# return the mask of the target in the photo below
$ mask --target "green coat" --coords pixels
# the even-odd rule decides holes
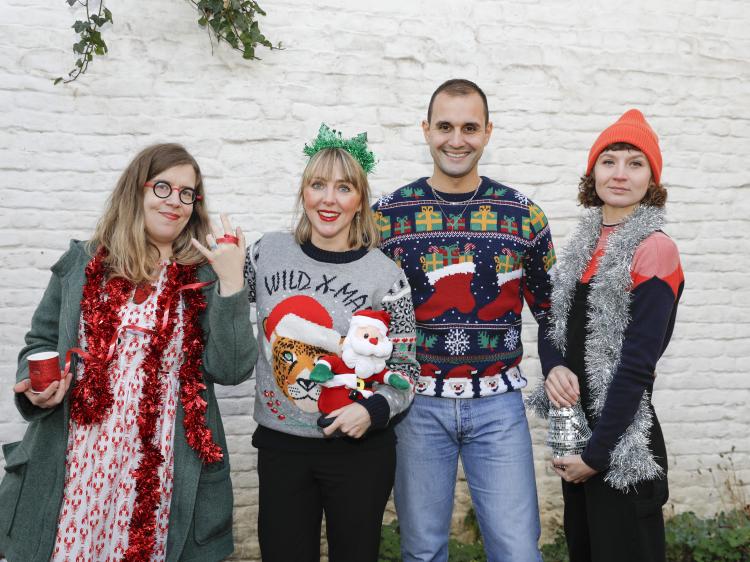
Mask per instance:
[[[229,297],[220,297],[214,285],[203,289],[207,299],[207,307],[201,318],[205,346],[203,358],[203,377],[207,388],[203,395],[208,404],[206,418],[215,440],[224,450],[224,461],[204,466],[186,441],[183,424],[184,411],[179,401],[174,434],[174,486],[170,512],[166,560],[206,562],[223,559],[233,551],[232,522],[233,498],[225,436],[213,384],[237,385],[250,377],[257,357],[257,346],[251,329],[247,288]],[[34,407],[23,394],[16,396],[16,404],[22,416],[30,422],[22,441],[4,445],[5,475],[0,486],[0,549],[11,562],[48,562],[53,551],[58,514],[62,502],[70,410],[69,391],[63,403],[52,409]],[[16,381],[28,378],[27,355],[35,352],[57,350],[62,360],[68,348],[77,347],[82,292],[85,281],[85,267],[91,259],[84,242],[72,241],[70,248],[51,269],[52,277],[32,320],[32,325],[20,355]],[[204,265],[197,273],[201,281],[216,280],[212,268]]]

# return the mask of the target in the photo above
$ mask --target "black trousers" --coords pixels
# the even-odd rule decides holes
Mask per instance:
[[[564,528],[571,562],[665,562],[665,541],[662,508],[668,498],[668,489],[666,473],[666,453],[660,426],[655,417],[650,437],[651,447],[657,460],[665,470],[664,478],[638,483],[628,494],[617,490],[604,483],[604,474],[598,474],[582,484],[562,483],[565,506],[564,515]]]
[[[329,561],[334,562],[377,562],[383,513],[394,482],[395,464],[395,445],[371,449],[336,452],[301,452],[262,448],[258,449],[259,503],[258,531],[262,560],[266,562],[318,562],[320,558],[320,539],[322,516],[325,511]]]

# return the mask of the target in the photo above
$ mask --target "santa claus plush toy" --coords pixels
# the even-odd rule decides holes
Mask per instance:
[[[310,379],[322,385],[322,390],[318,400],[318,408],[323,414],[319,422],[325,418],[330,424],[334,419],[324,417],[328,413],[354,402],[366,399],[373,394],[373,383],[388,384],[400,390],[408,389],[410,384],[403,376],[386,368],[386,361],[391,355],[393,345],[387,336],[390,315],[384,311],[376,311],[367,309],[355,313],[352,318],[347,335],[342,343],[342,356],[330,355],[324,356],[316,361],[316,365],[310,374]]]

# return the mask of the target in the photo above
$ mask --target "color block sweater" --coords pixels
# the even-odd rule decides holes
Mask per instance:
[[[657,362],[668,345],[672,335],[678,304],[684,285],[684,277],[676,244],[663,232],[654,232],[639,245],[633,257],[631,269],[632,286],[631,293],[630,322],[625,332],[620,363],[609,387],[605,404],[597,420],[591,413],[588,381],[585,375],[585,358],[584,354],[590,283],[595,276],[609,236],[616,228],[605,225],[589,265],[577,286],[568,322],[565,365],[578,375],[582,402],[593,434],[582,456],[585,463],[599,471],[605,471],[610,465],[610,453],[633,420],[644,391],[652,392]]]
[[[414,315],[409,286],[403,273],[379,250],[358,250],[346,252],[330,252],[319,249],[309,243],[299,246],[290,233],[268,233],[248,250],[245,271],[251,302],[255,302],[257,310],[258,343],[261,350],[256,368],[257,380],[254,414],[263,438],[285,447],[299,448],[299,441],[287,437],[324,438],[316,422],[320,414],[317,401],[322,388],[308,378],[317,358],[330,354],[340,354],[340,341],[347,334],[352,313],[367,308],[387,311],[391,317],[388,336],[395,346],[387,366],[413,382],[417,379],[418,369],[414,353],[415,341]],[[373,429],[384,427],[390,418],[406,409],[414,396],[412,390],[399,390],[387,385],[378,385],[374,395],[360,402],[370,413]],[[257,447],[259,438],[257,432],[254,441]]]
[[[462,194],[435,193],[424,177],[379,199],[373,207],[382,240],[381,248],[403,270],[411,285],[417,323],[417,357],[422,365],[416,393],[440,397],[475,398],[523,388],[528,382],[518,368],[523,352],[521,341],[521,311],[525,300],[539,324],[539,352],[544,372],[563,361],[560,354],[549,342],[546,332],[551,285],[548,273],[555,262],[555,253],[547,220],[542,210],[520,192],[483,176],[478,192]]]

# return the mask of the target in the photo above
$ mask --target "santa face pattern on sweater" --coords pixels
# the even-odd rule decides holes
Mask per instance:
[[[423,367],[415,391],[424,395],[468,398],[484,396],[518,389],[526,386],[526,380],[517,368],[523,354],[521,339],[521,312],[525,299],[538,322],[545,322],[551,290],[549,272],[556,260],[548,222],[542,210],[520,192],[483,177],[476,194],[453,195],[440,192],[438,197],[424,178],[381,198],[373,207],[382,242],[380,247],[405,273],[411,286],[417,324],[417,357]]]

